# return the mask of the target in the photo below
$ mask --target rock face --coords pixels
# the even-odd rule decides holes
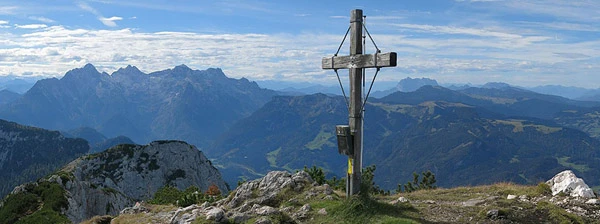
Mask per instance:
[[[556,175],[551,179],[546,182],[551,188],[553,197],[561,192],[565,193],[573,197],[591,198],[595,197],[593,191],[582,179],[577,177],[571,170],[566,170]]]
[[[193,185],[204,191],[213,184],[226,194],[228,189],[219,172],[203,154],[196,147],[180,141],[155,141],[146,146],[129,144],[119,145],[109,149],[104,152],[81,157],[70,163],[61,170],[44,181],[57,182],[65,191],[68,206],[61,213],[74,223],[78,223],[97,215],[118,215],[120,211],[127,207],[133,206],[135,202],[150,199],[158,189],[168,184],[182,190]]]

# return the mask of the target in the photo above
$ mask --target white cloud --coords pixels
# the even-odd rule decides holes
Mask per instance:
[[[21,25],[15,24],[16,29],[17,28],[24,29],[36,29],[45,28],[48,26],[44,24],[33,24]]]
[[[118,25],[114,22],[122,20],[122,17],[118,17],[114,16],[109,18],[99,17],[99,20],[105,25],[111,27],[115,27]]]
[[[31,17],[27,17],[30,19],[45,23],[55,23],[55,21],[51,19],[45,17],[29,16]]]
[[[9,21],[1,20],[0,21],[0,25],[4,25],[9,24]]]
[[[413,24],[394,24],[398,27],[424,31],[429,32],[447,34],[460,34],[476,36],[485,37],[495,37],[509,39],[513,39],[522,38],[522,36],[515,34],[506,33],[487,30],[483,29],[467,28],[462,27],[442,26],[425,25]]]
[[[113,16],[108,18],[103,16],[102,14],[92,7],[86,3],[81,1],[79,2],[77,2],[77,6],[80,8],[93,14],[97,17],[99,21],[103,23],[105,25],[111,27],[115,27],[118,25],[114,22],[117,21],[122,20],[122,17]]]
[[[15,14],[15,13],[19,8],[16,6],[0,6],[0,15],[11,15]]]
[[[99,16],[100,14],[99,12],[87,4],[87,3],[80,1],[78,3],[77,1],[77,6],[80,8],[93,14]]]
[[[198,69],[210,67],[221,67],[229,77],[246,77],[254,80],[277,79],[287,81],[307,81],[336,84],[337,80],[332,71],[325,71],[320,68],[321,57],[331,56],[337,48],[344,33],[333,34],[326,33],[276,34],[206,34],[186,32],[143,32],[133,29],[104,30],[72,29],[65,26],[50,26],[35,30],[20,30],[20,34],[0,33],[0,53],[0,74],[21,74],[32,71],[32,75],[61,76],[70,69],[91,63],[109,73],[128,64],[135,65],[146,72],[160,70],[183,64]],[[553,22],[496,20],[475,15],[467,21],[450,16],[442,22],[430,22],[447,15],[434,14],[422,16],[425,20],[417,20],[405,13],[383,14],[383,16],[368,17],[368,27],[379,47],[384,51],[398,51],[398,68],[383,68],[377,80],[388,81],[397,81],[408,75],[435,78],[442,82],[463,82],[482,83],[492,81],[502,81],[516,84],[550,82],[572,85],[589,86],[600,82],[596,76],[600,62],[600,41],[577,38],[571,31],[598,31],[593,24],[567,20],[557,20]],[[104,17],[95,9],[79,1],[78,8],[94,14],[106,27],[116,27],[122,16]],[[331,16],[330,18],[348,19],[348,16]],[[344,55],[348,53],[347,44],[340,53]],[[498,4],[502,3],[478,3],[472,5]]]

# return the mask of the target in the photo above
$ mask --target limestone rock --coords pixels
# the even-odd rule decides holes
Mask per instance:
[[[224,218],[224,215],[225,213],[223,209],[216,207],[212,207],[212,208],[207,210],[206,215],[206,220],[210,220],[214,221],[219,222]]]
[[[486,216],[489,220],[490,219],[494,220],[499,218],[499,210],[495,209],[493,209],[488,211],[487,210]]]
[[[234,223],[243,223],[250,219],[250,216],[246,215],[248,214],[240,213],[234,213],[230,216]]]
[[[327,184],[325,184],[323,185],[324,189],[324,193],[325,195],[329,195],[333,194],[333,189]]]
[[[134,214],[148,212],[149,210],[149,209],[143,206],[139,203],[137,203],[132,207],[128,207],[124,209],[119,213],[122,214]]]
[[[255,222],[255,224],[271,224],[272,222],[271,220],[266,217],[262,217],[258,219]]]
[[[233,197],[228,198],[225,203],[228,207],[233,208],[240,206],[244,202],[251,204],[269,205],[273,205],[277,203],[277,195],[286,189],[291,189],[298,192],[306,187],[311,186],[314,181],[312,179],[307,173],[303,171],[293,174],[283,171],[271,171],[264,177],[253,181],[247,182],[238,187]]]
[[[268,206],[264,206],[255,210],[256,215],[267,216],[278,213],[280,212],[276,209],[272,207]]]
[[[195,204],[189,206],[184,208],[180,208],[175,211],[175,213],[171,219],[170,223],[190,223],[197,218],[199,211],[202,207],[199,206]]]
[[[292,217],[298,220],[306,220],[304,219],[308,218],[309,213],[312,209],[310,205],[309,204],[305,204],[296,212],[298,213],[293,214]]]
[[[328,214],[325,208],[321,208],[318,212],[318,214],[323,215],[327,215]]]
[[[429,204],[435,204],[437,203],[433,200],[425,200],[424,203]]]
[[[462,206],[469,207],[476,206],[481,204],[485,202],[485,200],[483,199],[470,199],[464,202],[462,202]]]
[[[600,200],[598,199],[590,199],[584,203],[587,203],[585,204],[600,205]]]
[[[512,200],[518,198],[516,197],[518,196],[509,194],[507,197],[508,200]]]
[[[399,198],[390,202],[390,204],[395,205],[399,204],[400,203],[406,203],[410,201],[407,198],[403,197],[399,197]]]
[[[306,204],[302,206],[299,210],[301,212],[308,212],[312,210],[312,206],[311,208],[310,204]]]
[[[591,198],[595,197],[593,191],[582,179],[577,177],[571,170],[566,170],[556,175],[551,179],[546,182],[551,188],[553,196],[563,192],[573,197]]]

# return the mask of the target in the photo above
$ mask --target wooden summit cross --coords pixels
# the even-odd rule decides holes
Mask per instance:
[[[349,69],[350,89],[349,114],[349,126],[336,126],[336,132],[338,136],[338,145],[340,153],[348,155],[348,167],[346,187],[346,194],[348,197],[358,193],[360,189],[362,162],[362,139],[363,115],[364,103],[362,97],[362,91],[361,84],[363,81],[363,69],[368,68],[395,67],[397,56],[395,52],[385,53],[379,53],[379,49],[375,54],[363,54],[363,45],[361,40],[363,31],[363,11],[360,9],[351,10],[350,27],[350,56],[340,56],[326,57],[322,59],[322,69],[335,69],[337,74],[337,69]],[[349,150],[342,150],[341,145],[346,145]],[[340,136],[346,136],[349,138],[340,139]]]

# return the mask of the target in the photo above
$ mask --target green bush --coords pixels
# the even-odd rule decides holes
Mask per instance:
[[[14,223],[20,218],[27,214],[31,213],[37,210],[41,204],[41,202],[35,194],[24,192],[12,195],[9,195],[4,201],[4,206],[0,210],[0,223]]]
[[[344,190],[345,188],[346,182],[346,178],[341,178],[339,179],[335,176],[334,175],[331,179],[327,179],[326,182],[332,189],[337,190]]]
[[[181,191],[174,187],[169,185],[168,185],[161,188],[155,193],[153,198],[148,202],[154,204],[160,204],[164,205],[171,204],[183,207],[186,207],[190,205],[195,204],[206,202],[213,202],[223,198],[219,195],[215,196],[204,194],[200,191],[198,187],[194,186],[189,187],[183,191]]]
[[[324,183],[325,183],[325,174],[322,168],[314,166],[309,169],[305,166],[304,167],[304,171],[308,173],[314,181],[321,185]]]
[[[149,202],[149,203],[156,204],[160,204],[164,205],[169,204],[176,204],[177,200],[181,198],[183,195],[181,191],[174,187],[169,185],[166,185],[155,192],[154,196]]]
[[[536,193],[539,195],[550,196],[552,195],[552,191],[550,186],[544,182],[540,182],[536,187]]]
[[[61,210],[68,208],[68,202],[65,196],[65,191],[59,184],[52,182],[39,182],[38,186],[32,185],[27,185],[25,191],[17,194],[10,195],[4,199],[4,206],[0,210],[0,224],[9,223],[69,223],[69,221],[64,215],[60,214]]]
[[[16,224],[46,224],[50,223],[55,224],[66,224],[71,223],[71,222],[68,218],[56,211],[52,210],[42,210],[40,211],[35,213],[29,216],[23,218],[19,220]]]
[[[411,183],[410,181],[403,185],[399,184],[398,185],[397,192],[411,192],[419,190],[427,190],[434,189],[438,188],[435,185],[436,181],[435,174],[434,174],[430,171],[425,171],[427,172],[422,172],[422,178],[419,182],[419,174],[415,173],[413,173],[413,180]],[[401,188],[404,186],[404,189]]]

